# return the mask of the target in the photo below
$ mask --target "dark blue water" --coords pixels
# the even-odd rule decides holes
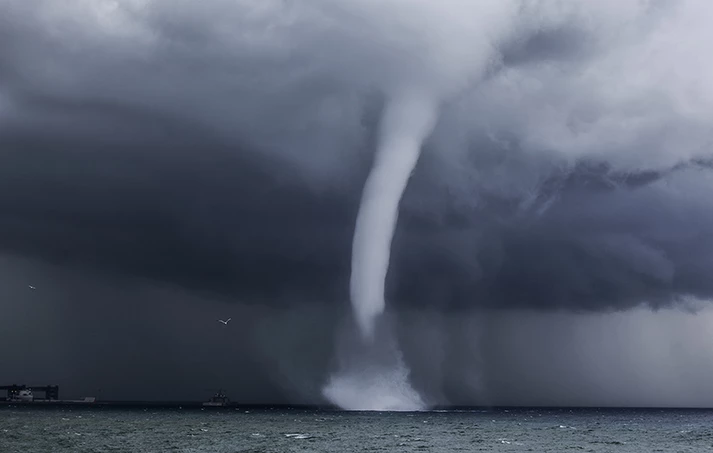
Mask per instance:
[[[713,411],[639,410],[517,410],[408,413],[346,413],[309,410],[221,410],[89,409],[2,407],[0,411],[0,453],[68,452],[226,452],[355,452],[366,451],[423,452],[485,451],[500,452],[692,452],[713,451]]]

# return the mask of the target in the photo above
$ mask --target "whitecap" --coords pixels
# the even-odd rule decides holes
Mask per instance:
[[[296,433],[292,434],[285,434],[285,437],[297,439],[306,439],[312,437],[308,434],[303,434]]]

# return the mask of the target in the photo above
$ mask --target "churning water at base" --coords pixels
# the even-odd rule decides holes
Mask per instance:
[[[561,451],[608,452],[689,452],[710,451],[713,441],[713,411],[627,410],[533,410],[391,413],[369,412],[327,412],[312,410],[255,410],[251,409],[177,410],[44,409],[0,407],[0,452],[103,453],[153,453],[174,451],[184,453],[289,452],[381,451],[414,452],[490,451],[494,452]]]
[[[391,367],[378,367],[356,368],[333,375],[323,391],[325,397],[338,406],[345,409],[359,411],[419,411],[425,409],[425,405],[418,393],[410,386],[408,375],[408,370],[402,360],[398,359]]]
[[[410,383],[409,372],[387,316],[381,316],[375,320],[370,339],[365,340],[359,332],[344,327],[340,332],[336,346],[337,370],[331,375],[322,392],[326,399],[342,409],[354,411],[419,411],[427,408],[422,398]]]

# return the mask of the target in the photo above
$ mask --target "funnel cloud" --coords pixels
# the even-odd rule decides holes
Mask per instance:
[[[465,1],[343,0],[287,1],[85,0],[0,0],[0,313],[0,342],[24,345],[0,369],[0,382],[59,383],[64,396],[140,399],[203,399],[223,387],[234,401],[336,404],[371,410],[383,403],[394,408],[457,404],[713,405],[708,345],[713,264],[713,62],[708,58],[713,7],[707,0],[536,1],[532,0]],[[216,329],[215,319],[233,318],[228,328]]]
[[[422,144],[434,126],[436,115],[434,103],[407,96],[402,98],[388,101],[381,125],[381,140],[373,166],[365,185],[354,232],[351,283],[351,295],[356,318],[363,335],[370,339],[373,335],[375,317],[383,313],[385,307],[384,288],[389,262],[391,242],[397,219],[399,203],[409,178],[417,162]]]

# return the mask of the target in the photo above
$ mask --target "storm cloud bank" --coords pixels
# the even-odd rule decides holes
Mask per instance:
[[[713,265],[713,148],[713,64],[706,54],[713,39],[713,6],[705,0],[665,1],[391,1],[348,0],[340,1],[36,0],[0,0],[0,250],[42,262],[168,285],[217,299],[288,310],[348,302],[352,235],[362,189],[379,143],[379,125],[389,99],[400,89],[414,87],[439,102],[439,113],[402,199],[385,286],[387,305],[395,311],[426,310],[442,313],[488,309],[602,311],[674,306],[690,299],[710,300],[713,292],[709,271]]]
[[[2,171],[2,247],[26,251],[49,233],[55,240],[35,253],[48,254],[64,241],[68,258],[85,259],[89,231],[101,237],[92,258],[121,270],[190,283],[196,261],[207,267],[218,261],[227,288],[241,278],[239,255],[248,254],[256,267],[265,261],[249,253],[254,246],[277,269],[304,260],[300,275],[312,268],[324,278],[297,277],[293,285],[308,293],[336,281],[346,271],[343,238],[349,236],[360,188],[373,152],[382,94],[415,77],[427,89],[452,92],[401,207],[406,226],[397,232],[396,261],[392,299],[443,301],[420,288],[405,296],[413,284],[454,292],[450,298],[473,304],[527,304],[516,288],[538,305],[598,306],[670,301],[685,293],[708,298],[711,288],[704,271],[710,263],[709,167],[693,162],[711,157],[712,65],[703,55],[710,35],[708,2],[464,2],[402,4],[398,2],[212,2],[199,6],[189,2],[25,2],[4,0],[0,47]],[[135,259],[115,249],[135,246],[146,235],[145,258]],[[494,48],[482,81],[478,79],[481,47]],[[162,265],[160,247],[180,256],[170,266]],[[482,31],[483,16],[495,23]],[[253,231],[256,241],[247,241],[245,229]],[[292,272],[272,272],[280,280]],[[433,273],[433,278],[404,278]]]

